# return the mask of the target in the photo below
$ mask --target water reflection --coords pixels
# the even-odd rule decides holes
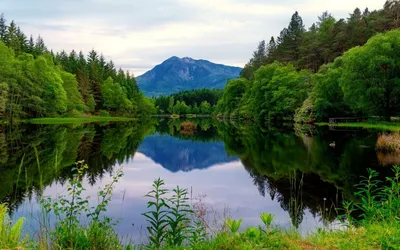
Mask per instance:
[[[230,206],[233,218],[244,218],[248,226],[258,224],[258,214],[267,211],[275,214],[279,225],[286,227],[290,225],[303,231],[312,230],[317,226],[328,225],[337,219],[336,208],[340,208],[343,199],[353,199],[354,186],[366,172],[366,168],[373,168],[384,174],[390,174],[390,169],[381,167],[381,157],[374,152],[378,132],[362,130],[342,131],[308,127],[280,128],[250,124],[223,123],[215,120],[197,119],[190,121],[190,130],[183,128],[181,120],[156,120],[139,123],[128,122],[108,124],[22,126],[0,129],[0,183],[0,202],[6,202],[15,215],[26,215],[33,211],[40,211],[36,200],[42,195],[54,195],[63,190],[65,181],[71,175],[70,170],[76,160],[85,160],[90,166],[85,181],[89,187],[87,193],[95,197],[98,185],[106,183],[113,168],[123,165],[125,174],[114,193],[113,201],[108,212],[111,217],[123,218],[119,231],[123,235],[134,233],[137,238],[142,227],[146,225],[144,219],[140,214],[146,210],[143,196],[151,187],[152,180],[162,177],[170,187],[178,185],[191,189],[194,194],[202,193],[207,195],[207,203],[221,213],[226,205]],[[334,148],[329,146],[333,140],[336,144]]]
[[[180,139],[167,135],[154,134],[146,137],[143,141],[138,149],[138,151],[151,158],[156,163],[173,172],[183,171],[187,172],[196,169],[206,169],[217,164],[231,162],[238,159],[237,157],[232,157],[228,156],[224,148],[224,142],[208,142],[185,140]]]

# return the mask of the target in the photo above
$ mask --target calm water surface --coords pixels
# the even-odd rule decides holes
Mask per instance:
[[[179,186],[189,189],[194,202],[200,197],[207,206],[222,216],[228,210],[231,217],[244,219],[243,226],[259,225],[259,214],[266,211],[275,215],[277,225],[286,228],[294,227],[305,233],[320,227],[334,227],[338,220],[335,208],[340,208],[343,199],[353,199],[354,186],[366,172],[367,167],[377,169],[383,176],[390,173],[390,166],[400,161],[399,156],[377,154],[374,147],[380,131],[354,130],[290,126],[286,128],[248,124],[223,123],[213,120],[193,120],[195,130],[181,128],[182,120],[149,121],[140,123],[127,122],[107,124],[63,125],[34,125],[0,129],[0,202],[6,202],[12,211],[14,217],[38,218],[41,211],[39,201],[42,196],[54,197],[58,194],[66,194],[66,182],[76,161],[83,160],[90,166],[83,182],[87,188],[85,195],[91,195],[91,204],[95,205],[97,201],[96,194],[98,188],[110,182],[110,175],[116,168],[123,167],[124,176],[116,186],[107,215],[121,220],[117,230],[120,235],[141,240],[147,224],[141,213],[145,212],[147,199],[143,197],[151,188],[152,181],[159,177],[165,180],[168,188]],[[37,229],[37,223],[33,218],[27,221],[27,231]],[[35,146],[39,154],[40,166],[36,164]],[[335,148],[329,145],[335,141]]]

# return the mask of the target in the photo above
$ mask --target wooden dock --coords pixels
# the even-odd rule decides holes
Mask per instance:
[[[358,122],[362,121],[362,119],[357,117],[340,117],[336,118],[329,118],[329,123],[332,124],[343,123],[354,122]]]

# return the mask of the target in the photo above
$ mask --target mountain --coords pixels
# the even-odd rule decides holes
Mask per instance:
[[[148,96],[168,95],[174,93],[185,90],[189,90],[205,88],[223,88],[226,84],[228,79],[233,79],[238,78],[242,69],[238,67],[227,66],[221,64],[217,64],[204,60],[197,60],[187,57],[181,58],[175,57],[171,57],[144,74],[135,78],[141,90]]]
[[[168,135],[160,135],[156,134],[156,135],[147,136],[140,145],[137,151],[152,159],[153,161],[172,172],[180,172],[178,171],[188,172],[197,169],[206,169],[214,165],[230,162],[237,161],[238,157],[232,157],[227,155],[223,142],[202,142],[178,139]]]

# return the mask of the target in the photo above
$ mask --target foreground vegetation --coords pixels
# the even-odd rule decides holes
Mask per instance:
[[[57,217],[54,227],[42,222],[36,239],[23,234],[23,218],[11,224],[4,206],[0,205],[0,249],[7,249],[191,249],[335,249],[397,249],[400,244],[400,167],[393,167],[393,177],[388,177],[383,184],[379,179],[377,171],[369,170],[369,175],[357,186],[358,190],[355,195],[358,199],[354,202],[344,202],[344,214],[341,220],[342,228],[336,230],[320,229],[304,237],[295,231],[286,231],[274,225],[274,215],[267,213],[260,214],[260,226],[241,229],[242,220],[235,220],[228,218],[221,222],[218,231],[212,230],[204,212],[204,206],[191,205],[187,190],[177,187],[171,190],[166,189],[164,181],[159,179],[154,181],[153,188],[146,196],[149,200],[147,206],[149,210],[143,214],[149,223],[148,229],[148,241],[144,244],[138,244],[123,242],[114,231],[114,227],[118,224],[115,218],[108,218],[104,214],[111,199],[112,192],[119,179],[123,176],[121,169],[115,171],[111,182],[98,191],[98,205],[91,207],[83,194],[84,188],[81,183],[82,178],[88,166],[80,162],[72,169],[73,175],[69,180],[67,186],[68,194],[55,197],[44,197],[41,202],[45,214],[44,219],[52,213]]]

